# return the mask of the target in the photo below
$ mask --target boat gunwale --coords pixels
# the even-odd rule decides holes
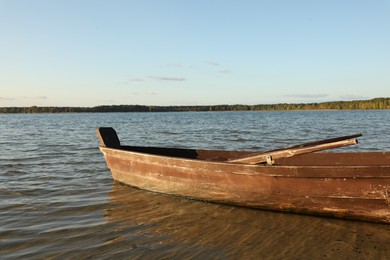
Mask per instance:
[[[368,176],[355,175],[351,176],[344,175],[336,176],[329,174],[310,174],[312,175],[304,174],[281,174],[264,172],[264,170],[271,171],[274,169],[283,170],[322,170],[327,171],[344,169],[342,170],[350,170],[381,169],[386,171],[390,171],[390,165],[313,165],[285,165],[247,164],[230,162],[206,160],[200,159],[179,157],[142,152],[127,150],[119,148],[104,147],[100,145],[99,150],[106,156],[105,150],[124,155],[128,155],[145,156],[149,158],[153,158],[159,160],[165,159],[166,160],[171,160],[184,163],[186,162],[206,165],[237,167],[243,168],[252,170],[249,172],[233,171],[223,174],[232,174],[254,176],[282,177],[289,178],[319,178],[342,179],[386,179],[390,177],[390,175],[381,176],[372,174]],[[388,152],[366,152],[369,153],[390,153]],[[323,154],[330,153],[337,154],[334,152],[323,152]],[[149,161],[148,164],[159,164]],[[181,167],[177,165],[171,165],[176,168]],[[217,151],[215,150],[201,150],[204,151]],[[146,148],[158,148],[156,147],[143,147]],[[344,153],[336,153],[340,155]],[[182,167],[186,169],[190,167]],[[170,148],[162,148],[165,149],[172,149]],[[130,160],[129,158],[124,160]]]

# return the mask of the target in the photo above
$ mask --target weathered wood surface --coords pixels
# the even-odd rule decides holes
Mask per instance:
[[[258,164],[267,162],[269,164],[273,164],[273,160],[282,158],[286,158],[299,155],[320,151],[337,148],[353,145],[358,143],[356,139],[348,140],[320,144],[304,147],[277,150],[275,151],[258,154],[253,155],[245,156],[241,158],[229,160],[228,162],[240,163],[251,164]]]
[[[114,179],[119,182],[132,186],[151,191],[188,197],[201,200],[269,210],[282,211],[304,214],[310,214],[385,223],[390,223],[390,152],[344,153],[314,153],[279,159],[277,165],[272,166],[231,163],[222,161],[241,157],[251,153],[245,152],[223,151],[213,151],[122,146],[114,149],[101,146],[101,150]],[[212,158],[222,158],[221,161],[207,161]]]
[[[247,155],[242,157],[229,160],[229,162],[243,163],[256,164],[264,163],[266,162],[271,165],[273,164],[273,160],[281,158],[289,157],[330,149],[338,148],[356,144],[358,143],[357,139],[353,139],[362,136],[362,134],[355,134],[351,135],[311,142],[301,144],[279,149],[269,151],[261,153],[255,153]],[[351,139],[353,140],[347,140]]]

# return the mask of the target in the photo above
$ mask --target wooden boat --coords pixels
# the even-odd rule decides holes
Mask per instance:
[[[306,214],[385,223],[390,223],[390,152],[316,152],[326,149],[340,147],[357,143],[357,139],[351,139],[362,135],[354,135],[313,142],[262,153],[234,151],[221,151],[150,147],[122,146],[114,129],[102,127],[97,129],[101,145],[100,149],[115,180],[121,183],[150,191],[181,196],[201,200],[268,210]]]

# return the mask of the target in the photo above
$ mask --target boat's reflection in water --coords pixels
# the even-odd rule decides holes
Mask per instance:
[[[266,258],[299,257],[312,258],[335,257],[339,258],[354,257],[382,259],[390,255],[388,244],[390,240],[390,225],[368,223],[264,211],[201,202],[135,189],[115,182],[111,193],[109,206],[106,210],[106,217],[115,228],[112,239],[108,242],[118,251],[128,256],[175,257],[236,258]]]

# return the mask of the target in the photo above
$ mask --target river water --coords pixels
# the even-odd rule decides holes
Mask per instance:
[[[364,133],[357,146],[339,149],[357,151],[390,151],[390,110],[375,111],[301,111],[277,112],[131,113],[38,114],[0,114],[0,258],[13,259],[135,259],[139,258],[168,259],[192,258],[197,259],[335,259],[385,259],[390,257],[390,225],[379,224],[279,213],[201,202],[134,189],[114,182],[98,148],[99,143],[94,130],[100,126],[111,126],[116,129],[123,144],[130,145],[262,151],[288,146],[304,142],[358,133]]]

